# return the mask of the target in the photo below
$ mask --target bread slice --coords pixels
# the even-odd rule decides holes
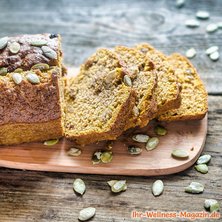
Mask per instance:
[[[103,140],[114,140],[123,132],[125,125],[131,113],[135,103],[135,95],[134,91],[123,83],[123,77],[125,74],[120,64],[116,54],[107,49],[99,49],[96,53],[89,58],[81,67],[80,71],[76,78],[71,78],[67,83],[65,95],[66,104],[65,135],[68,139],[74,140],[78,144],[83,145]]]
[[[129,119],[126,124],[125,130],[136,126],[143,127],[147,125],[154,112],[156,112],[157,107],[156,102],[153,95],[154,90],[156,87],[156,71],[152,62],[142,53],[134,49],[123,46],[116,46],[115,50],[122,66],[123,66],[125,71],[127,75],[131,79],[132,87],[136,93],[136,100],[134,108],[132,113]]]
[[[206,114],[208,109],[207,98],[207,93],[203,83],[200,78],[194,66],[190,63],[188,59],[183,56],[179,54],[175,53],[168,57],[169,61],[175,68],[176,75],[178,76],[178,80],[181,85],[182,89],[180,95],[181,93],[181,104],[179,108],[171,110],[159,116],[158,120],[164,121],[187,120],[202,119]]]
[[[154,64],[157,71],[157,86],[155,91],[155,95],[157,103],[157,111],[155,115],[152,117],[158,116],[162,113],[163,113],[171,109],[178,108],[180,104],[180,100],[179,93],[180,89],[178,84],[176,75],[174,74],[174,70],[173,68],[168,61],[166,56],[159,51],[155,49],[155,48],[148,44],[140,44],[136,46],[137,50],[138,50],[146,55],[148,59],[152,61]]]

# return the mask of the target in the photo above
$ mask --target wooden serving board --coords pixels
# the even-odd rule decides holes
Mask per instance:
[[[67,151],[72,147],[76,147],[72,142],[62,138],[57,145],[51,146],[46,146],[41,143],[33,143],[14,146],[4,146],[0,147],[0,166],[5,167],[18,169],[44,171],[65,172],[77,173],[96,174],[125,175],[141,176],[162,175],[177,173],[186,169],[193,165],[199,156],[203,149],[206,137],[207,129],[207,115],[203,120],[199,121],[171,122],[173,123],[162,123],[168,130],[167,136],[160,137],[160,142],[157,148],[151,151],[146,151],[143,144],[134,142],[131,138],[135,133],[145,133],[151,136],[155,136],[153,129],[156,123],[153,121],[146,127],[142,129],[135,129],[128,131],[117,140],[114,143],[112,149],[113,155],[113,159],[111,163],[93,165],[91,159],[93,153],[97,150],[106,148],[106,142],[101,142],[82,147],[82,154],[77,157],[68,156]],[[186,149],[189,153],[189,158],[186,160],[177,160],[172,158],[171,155],[172,150],[177,148]],[[130,145],[136,145],[144,148],[142,153],[136,157],[129,154],[127,148]],[[78,69],[73,68],[68,71],[73,74],[77,72]]]

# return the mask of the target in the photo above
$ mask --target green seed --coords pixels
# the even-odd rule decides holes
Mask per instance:
[[[206,30],[208,33],[212,33],[215,32],[218,28],[217,24],[211,23],[213,24],[209,24],[206,28]]]
[[[177,159],[187,159],[189,157],[189,153],[185,150],[179,149],[174,149],[171,154],[172,156],[173,157]]]
[[[7,70],[8,72],[7,68],[3,67],[1,68],[0,69],[0,76],[6,76],[7,74]]]
[[[20,44],[16,42],[14,42],[9,45],[9,49],[12,54],[17,54],[19,52],[20,48]]]
[[[49,65],[45,63],[41,63],[33,65],[31,69],[39,69],[40,71],[44,71],[49,70]]]
[[[111,186],[111,191],[115,193],[122,192],[120,191],[125,191],[127,189],[126,185],[127,187],[126,182],[126,180],[120,180],[118,181]]]
[[[76,179],[75,179],[73,183],[73,187],[74,191],[82,195],[85,193],[86,188],[85,184],[83,180],[79,178],[78,178]]]
[[[142,143],[147,143],[149,138],[149,136],[144,134],[137,134],[133,136],[132,139],[137,142]]]
[[[164,190],[164,185],[162,181],[163,180],[157,180],[153,183],[152,188],[152,192],[154,196],[158,196],[162,194]]]
[[[210,15],[209,12],[205,11],[199,11],[196,13],[196,17],[199,19],[200,19],[204,20],[209,19]]]
[[[57,59],[57,54],[54,50],[47,46],[42,46],[41,48],[45,56],[51,59]]]
[[[34,39],[36,40],[32,40],[30,43],[30,45],[39,47],[42,46],[47,45],[48,42],[46,40],[40,39]]]
[[[149,151],[155,149],[159,143],[159,139],[157,137],[153,137],[149,139],[146,145],[146,150]]]
[[[200,26],[200,25],[199,21],[192,19],[191,20],[187,20],[185,23],[186,26],[192,28],[196,28]]]
[[[206,199],[204,203],[204,207],[207,209],[209,209],[211,205],[218,203],[217,200],[213,199]]]
[[[209,173],[208,172],[208,166],[205,164],[198,164],[200,165],[196,165],[195,168],[197,171],[203,174]]]
[[[4,38],[0,38],[0,50],[4,49],[7,45],[8,43],[9,38],[7,37],[2,37]]]
[[[18,73],[13,73],[12,76],[12,78],[15,83],[16,85],[17,83],[17,85],[21,83],[23,79],[22,75]]]
[[[134,155],[138,155],[142,153],[142,149],[138,147],[133,146],[129,146],[128,149],[129,154]]]
[[[157,126],[156,126],[154,130],[157,135],[163,136],[167,134],[167,131],[163,126],[159,125]]]
[[[220,55],[218,51],[217,51],[215,52],[214,52],[211,54],[209,56],[212,61],[217,61],[219,59]]]
[[[112,188],[113,185],[119,181],[117,180],[109,180],[111,181],[107,181],[107,184]],[[122,190],[123,191],[125,191],[127,189],[127,185],[126,183]]]
[[[207,154],[205,155],[203,155],[199,157],[197,161],[197,165],[202,164],[207,164],[211,159],[211,155]]]
[[[106,152],[102,152],[101,157],[101,161],[104,163],[110,163],[112,160],[113,156],[111,151],[104,151]]]
[[[23,69],[22,68],[18,68],[14,70],[15,73],[19,73],[23,72]]]
[[[125,75],[123,79],[123,80],[125,84],[126,85],[131,87],[132,86],[132,82],[130,77],[127,75]]]
[[[51,146],[57,144],[59,141],[59,139],[52,139],[54,140],[49,140],[44,142],[44,145],[49,146]]]
[[[216,204],[212,204],[210,207],[210,212],[219,211],[220,208],[219,203],[214,203]]]
[[[201,183],[195,182],[191,182],[190,185],[185,188],[185,192],[195,194],[202,193],[204,191],[204,187]]]
[[[31,83],[33,84],[37,84],[40,83],[40,80],[38,76],[34,73],[28,73],[26,76],[27,80]]]
[[[70,150],[66,153],[70,156],[80,156],[82,152],[81,149],[77,148],[70,148]]]
[[[186,51],[186,57],[190,59],[196,56],[196,50],[194,48],[190,48],[190,49]]]
[[[219,47],[217,46],[212,46],[208,48],[205,52],[208,56],[209,55],[219,50]]]
[[[79,213],[79,215],[78,219],[81,221],[86,221],[92,218],[92,216],[93,218],[96,212],[96,209],[92,207],[89,207],[87,208],[82,209]]]

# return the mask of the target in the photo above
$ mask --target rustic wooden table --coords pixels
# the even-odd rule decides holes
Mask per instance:
[[[87,0],[83,1],[59,0],[55,1],[45,0],[0,0],[0,18],[1,36],[23,33],[61,33],[63,37],[63,46],[65,54],[65,63],[71,65],[78,65],[99,46],[112,47],[118,44],[131,45],[140,42],[149,42],[166,53],[178,52],[183,53],[193,46],[197,51],[197,55],[192,61],[197,67],[202,78],[206,84],[209,94],[209,126],[204,153],[212,154],[212,160],[209,166],[209,173],[205,175],[198,173],[192,168],[175,175],[156,177],[134,177],[116,176],[82,175],[59,173],[50,173],[15,170],[0,168],[0,222],[49,221],[77,221],[78,213],[84,207],[93,206],[97,208],[97,213],[93,221],[115,222],[126,221],[134,221],[129,217],[132,210],[144,211],[148,210],[171,211],[204,211],[203,205],[205,198],[216,198],[222,206],[222,175],[221,171],[222,123],[222,61],[213,62],[204,54],[205,49],[212,45],[218,45],[222,51],[221,29],[211,34],[206,34],[205,29],[208,23],[222,21],[222,1],[187,0],[185,5],[182,9],[175,8],[175,0],[163,1],[139,0],[135,1],[131,0]],[[188,19],[194,18],[196,10],[208,10],[211,15],[210,20],[201,22],[201,26],[195,30],[185,27],[184,22]],[[128,183],[128,190],[120,195],[112,195],[106,181],[112,179],[126,179]],[[72,189],[73,178],[80,177],[87,183],[87,193],[82,197],[76,196]],[[184,188],[192,181],[198,181],[205,184],[205,190],[203,194],[197,195],[191,195],[184,192]],[[163,179],[165,186],[165,190],[162,196],[155,198],[151,193],[151,185],[155,179]],[[189,221],[176,218],[174,221]],[[167,219],[158,221],[172,221]],[[204,221],[216,221],[208,219]]]

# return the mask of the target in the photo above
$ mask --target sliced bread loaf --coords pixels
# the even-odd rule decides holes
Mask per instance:
[[[181,104],[179,108],[171,110],[159,116],[158,119],[162,121],[188,120],[198,119],[202,119],[205,115],[208,109],[207,100],[207,93],[203,83],[200,78],[196,70],[186,57],[176,53],[168,57],[170,62],[175,68],[175,72],[178,77],[178,80],[181,85],[182,89],[180,94],[181,96]]]
[[[114,140],[123,132],[125,125],[131,113],[135,103],[135,94],[131,87],[127,86],[123,83],[124,70],[123,70],[115,53],[114,53],[107,49],[99,49],[96,53],[89,58],[81,67],[79,74],[75,78],[71,78],[67,83],[65,95],[66,104],[65,135],[67,138],[73,140],[78,144],[83,145],[103,140]]]
[[[136,100],[134,108],[132,113],[129,119],[126,124],[125,130],[137,126],[143,127],[147,125],[150,119],[156,111],[157,107],[156,102],[153,95],[154,90],[156,87],[156,71],[152,62],[142,53],[137,50],[123,46],[116,46],[115,50],[122,66],[124,67],[125,73],[128,74],[124,77],[127,82],[127,77],[130,85],[135,90],[136,96]]]

